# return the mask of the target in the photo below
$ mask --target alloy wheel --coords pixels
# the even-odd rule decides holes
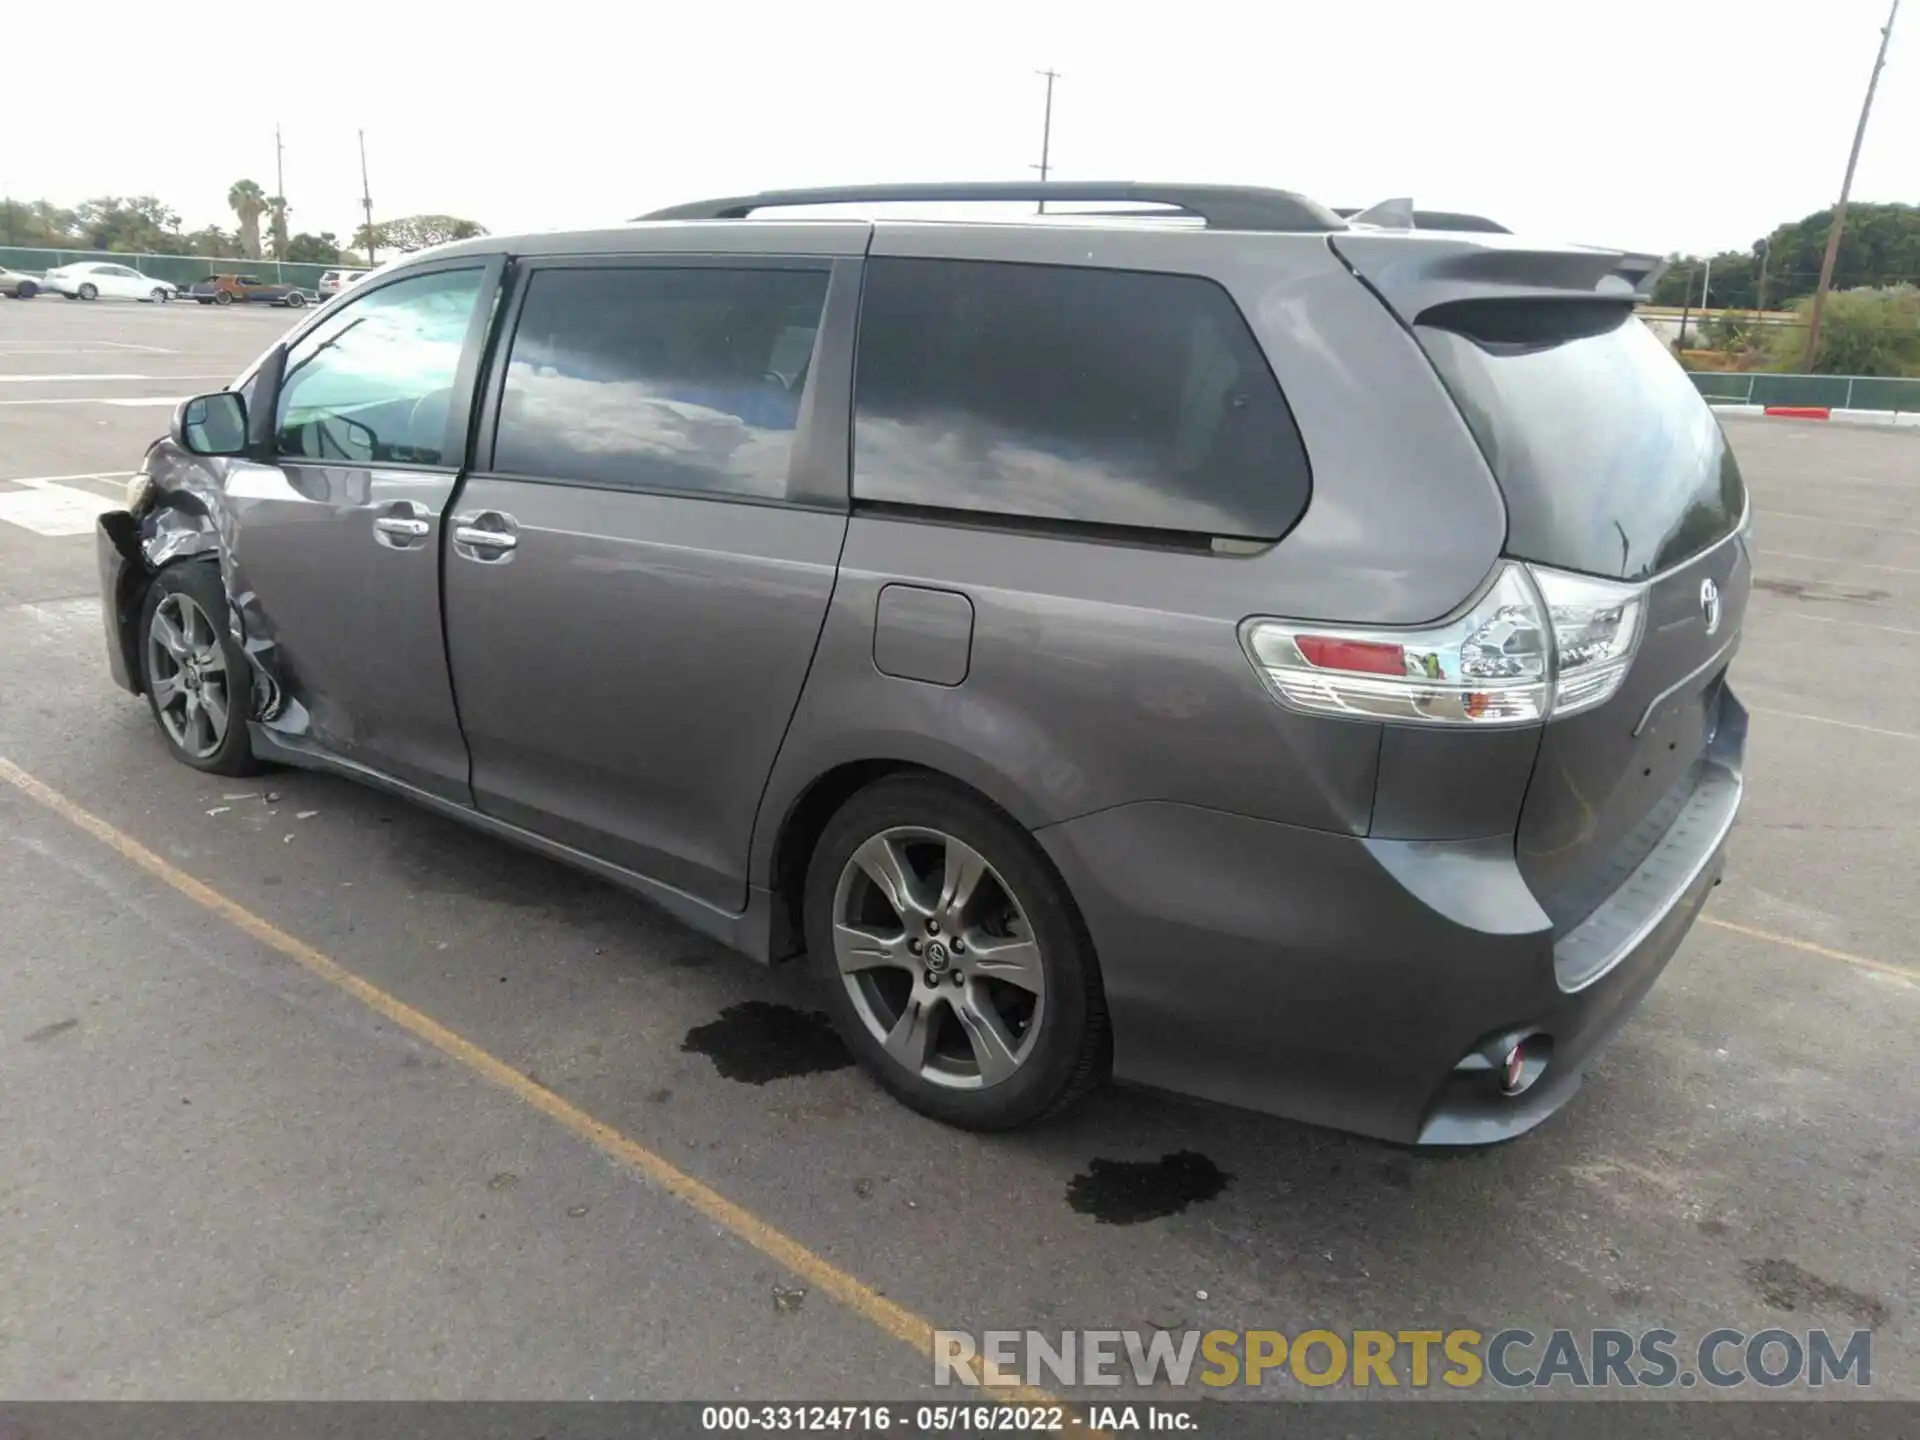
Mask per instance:
[[[160,600],[154,611],[147,639],[148,675],[158,716],[169,737],[186,754],[204,761],[218,752],[226,736],[230,720],[231,685],[225,655],[212,622],[192,597],[176,590]]]
[[[832,911],[835,963],[860,1021],[896,1063],[931,1084],[957,1089],[982,1089],[1008,1080],[1030,1057],[1038,1040],[1046,1001],[1045,973],[1034,932],[1017,897],[981,854],[952,835],[929,827],[894,827],[871,836],[853,852],[836,885]]]

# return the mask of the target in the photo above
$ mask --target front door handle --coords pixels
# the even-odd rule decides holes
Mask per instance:
[[[430,534],[432,527],[427,508],[417,502],[401,500],[387,505],[374,518],[373,525],[376,541],[387,548],[400,549],[414,548]]]
[[[460,525],[454,529],[454,538],[459,543],[478,548],[513,549],[517,544],[517,537],[513,534],[472,525]]]
[[[452,531],[455,553],[467,559],[482,563],[498,563],[508,560],[517,545],[517,521],[511,516],[499,511],[486,510],[468,516],[456,517]]]

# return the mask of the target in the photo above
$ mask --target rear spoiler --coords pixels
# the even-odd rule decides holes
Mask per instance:
[[[1645,303],[1669,262],[1662,257],[1594,247],[1536,245],[1493,234],[1432,233],[1368,233],[1352,231],[1327,237],[1336,254],[1409,325],[1434,307],[1474,301],[1519,300],[1588,301],[1621,304]]]

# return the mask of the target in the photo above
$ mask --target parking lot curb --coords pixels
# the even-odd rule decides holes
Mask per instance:
[[[1812,406],[1771,406],[1747,403],[1709,402],[1716,414],[1835,422],[1893,427],[1920,426],[1920,412],[1865,410]]]

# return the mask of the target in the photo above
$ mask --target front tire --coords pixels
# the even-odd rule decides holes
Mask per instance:
[[[38,294],[38,287],[33,281],[22,281],[14,292],[17,299],[32,299]]]
[[[153,579],[141,610],[139,651],[143,686],[160,734],[175,759],[202,772],[231,776],[257,773],[261,767],[251,751],[246,725],[251,711],[251,674],[246,657],[228,631],[226,602],[218,568],[204,562],[188,561],[165,568]]]
[[[288,295],[286,303],[291,308],[299,309],[304,308],[307,302],[304,295],[296,291]]]
[[[170,292],[163,288],[157,286],[151,293],[150,299],[157,304],[167,304],[171,298]]]
[[[96,286],[91,283],[84,283],[78,287],[78,295],[80,299],[91,302],[97,299],[99,293]]]
[[[901,777],[881,781],[852,797],[822,832],[809,868],[803,904],[809,957],[827,1009],[848,1046],[883,1087],[912,1109],[960,1128],[995,1132],[1030,1124],[1070,1104],[1104,1076],[1109,1052],[1106,1009],[1091,941],[1062,881],[1030,834],[973,794],[931,778]]]

